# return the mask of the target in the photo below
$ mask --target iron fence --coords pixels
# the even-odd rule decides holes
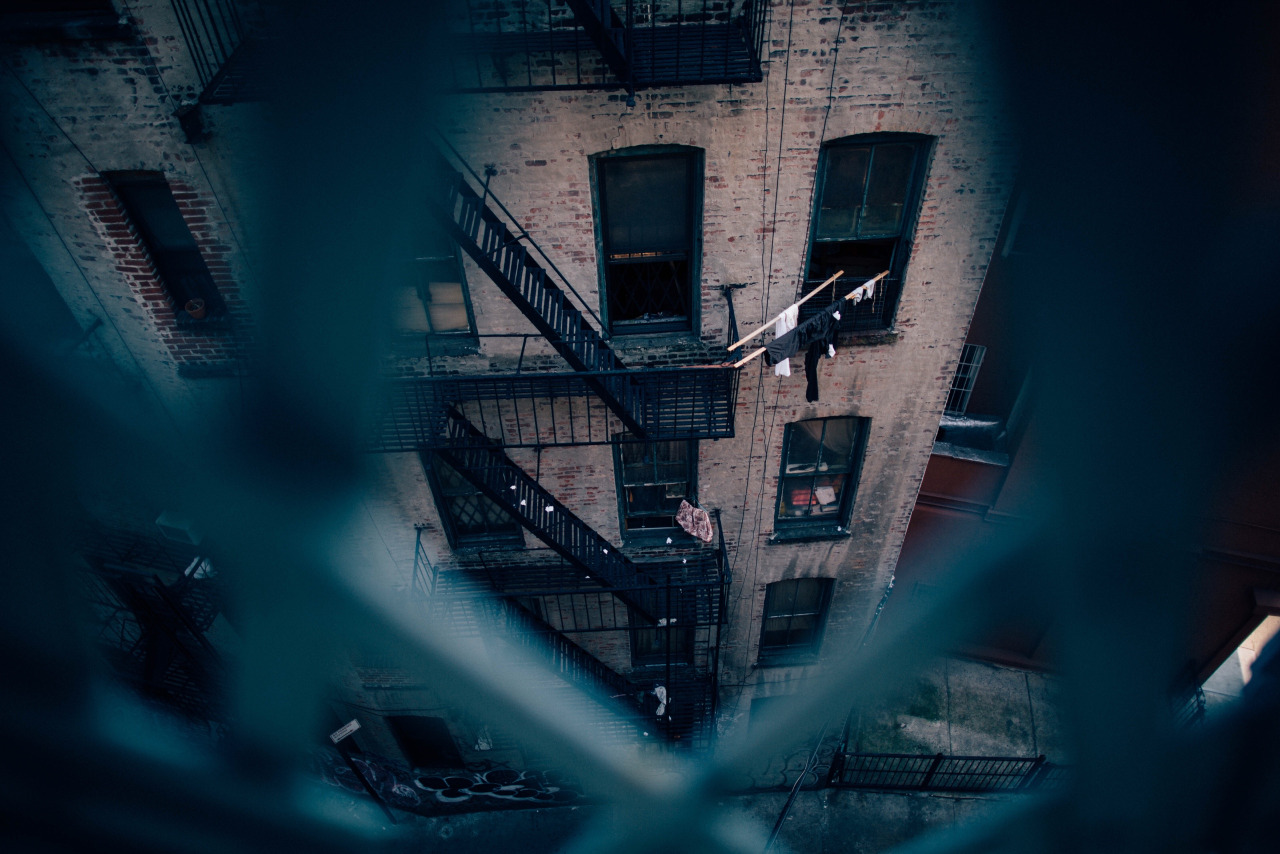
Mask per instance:
[[[965,756],[862,753],[844,753],[836,755],[830,774],[830,785],[841,788],[882,789],[891,790],[977,792],[1000,791],[1025,791],[1063,784],[1068,779],[1064,767],[1047,761],[1044,755],[1028,758]]]

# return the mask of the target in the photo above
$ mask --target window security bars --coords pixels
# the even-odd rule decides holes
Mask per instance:
[[[950,388],[943,414],[953,416],[960,416],[964,415],[986,351],[986,346],[966,343],[963,348],[960,360]]]

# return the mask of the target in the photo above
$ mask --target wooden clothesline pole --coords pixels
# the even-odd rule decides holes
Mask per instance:
[[[759,356],[764,353],[767,347],[760,347],[742,359],[735,363],[733,363],[732,367],[737,368],[742,366],[751,361]],[[886,270],[861,285],[842,298],[844,300],[850,299],[868,284],[878,281],[888,275],[888,271]],[[817,290],[808,295],[807,295],[805,299],[817,292]],[[752,337],[756,334],[762,330],[757,330],[757,332],[747,337]],[[801,300],[802,303],[805,300]],[[742,339],[745,341],[746,339]]]
[[[763,332],[773,324],[791,307],[784,311],[732,345],[727,350],[731,352]],[[831,284],[844,274],[844,270],[840,270],[800,300],[793,305],[797,307],[816,295],[827,286]]]

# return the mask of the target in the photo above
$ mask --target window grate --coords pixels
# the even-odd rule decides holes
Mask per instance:
[[[965,344],[947,398],[944,414],[951,416],[960,416],[965,414],[986,350],[985,346],[973,344]]]

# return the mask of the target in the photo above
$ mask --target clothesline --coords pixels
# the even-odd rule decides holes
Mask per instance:
[[[790,310],[790,306],[781,313],[763,324],[758,328],[732,345],[727,350],[731,352],[763,332],[772,325],[785,313]],[[840,270],[833,275],[816,288],[793,305],[797,307],[818,294],[823,289],[834,282],[843,275],[844,271]]]
[[[856,303],[865,297],[870,296],[874,289],[875,283],[886,276],[890,272],[886,270],[865,282],[841,299],[846,300],[852,300]],[[765,352],[768,347],[760,347],[731,366],[738,368],[755,359]],[[743,341],[747,340],[763,330],[758,330]],[[818,291],[816,290],[805,297],[806,300]],[[801,300],[796,306],[805,300]]]

